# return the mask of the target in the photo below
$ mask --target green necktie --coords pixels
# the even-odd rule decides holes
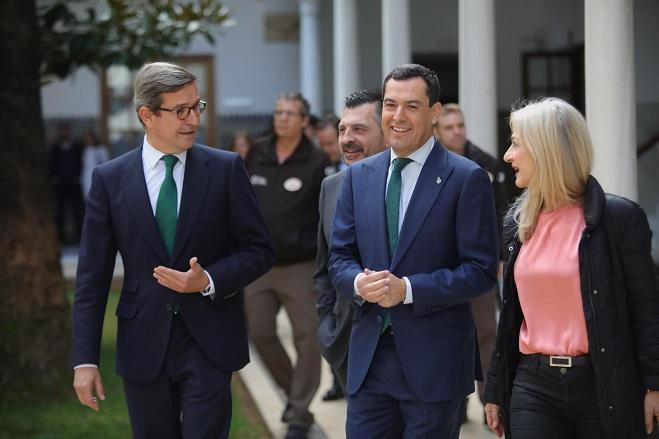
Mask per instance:
[[[171,155],[165,155],[160,158],[165,164],[166,168],[165,177],[159,192],[156,208],[156,221],[167,250],[168,255],[171,257],[176,233],[177,217],[177,190],[176,183],[173,177],[173,169],[178,160],[177,156]]]
[[[404,167],[413,161],[408,158],[396,158],[393,162],[393,167],[387,188],[386,199],[386,212],[388,237],[389,259],[392,260],[398,243],[399,227],[399,214],[400,206],[401,184],[402,180],[401,173]],[[391,321],[390,312],[387,310],[384,315],[383,327],[381,332],[384,333],[391,325]]]

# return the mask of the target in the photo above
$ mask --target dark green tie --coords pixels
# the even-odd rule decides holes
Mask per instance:
[[[400,207],[401,185],[402,180],[401,173],[404,167],[410,163],[413,159],[405,158],[396,158],[393,162],[393,167],[387,188],[386,199],[386,210],[389,254],[390,261],[392,260],[398,243],[399,227],[399,213]],[[391,321],[390,312],[387,310],[384,315],[384,320],[382,330],[383,334],[391,325]]]
[[[165,155],[161,157],[166,167],[165,177],[159,192],[156,208],[156,221],[162,238],[164,242],[169,256],[171,257],[176,233],[177,217],[177,190],[176,183],[173,177],[173,169],[178,160],[177,156],[171,155]]]

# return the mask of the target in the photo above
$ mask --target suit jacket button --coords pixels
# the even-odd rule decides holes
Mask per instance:
[[[382,318],[383,317],[379,316],[377,318],[378,323],[382,323]]]
[[[173,310],[172,309],[172,305],[168,303],[166,306],[166,310],[169,311]]]

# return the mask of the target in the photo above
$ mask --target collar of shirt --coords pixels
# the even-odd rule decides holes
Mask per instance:
[[[427,159],[434,145],[435,141],[434,137],[431,136],[422,146],[410,154],[407,158],[411,159],[422,167]],[[398,157],[393,149],[390,149],[391,152],[390,157],[390,164]],[[390,165],[390,170],[392,169]]]
[[[401,185],[401,191],[399,211],[399,231],[401,229],[407,208],[411,200],[414,190],[422,169],[434,145],[435,139],[431,136],[423,145],[407,157],[413,160],[402,171],[401,176],[402,180]],[[388,188],[390,178],[393,170],[393,166],[389,166],[388,174],[386,183]],[[390,157],[391,163],[397,156],[392,148]],[[385,192],[385,200],[386,198],[386,190]]]
[[[166,154],[155,148],[150,144],[145,136],[143,141],[142,160],[145,180],[152,210],[155,216],[155,212],[160,189],[165,177],[165,163],[159,159]],[[174,166],[173,175],[177,188],[177,213],[180,208],[184,179],[184,172],[187,155],[187,150],[174,155],[179,159],[181,166]]]
[[[153,170],[158,164],[162,156],[167,155],[160,151],[151,145],[148,141],[146,135],[144,136],[143,145],[142,156],[144,163],[148,165]],[[187,150],[179,153],[174,154],[179,160],[179,161],[184,168],[185,166],[187,155]]]

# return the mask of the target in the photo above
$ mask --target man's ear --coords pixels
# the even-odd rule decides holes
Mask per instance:
[[[145,126],[150,127],[153,121],[154,114],[150,109],[145,106],[143,106],[138,109],[138,115],[142,122]]]
[[[434,126],[438,128],[439,116],[440,116],[442,107],[440,102],[436,102],[431,108],[432,114],[432,122]]]

